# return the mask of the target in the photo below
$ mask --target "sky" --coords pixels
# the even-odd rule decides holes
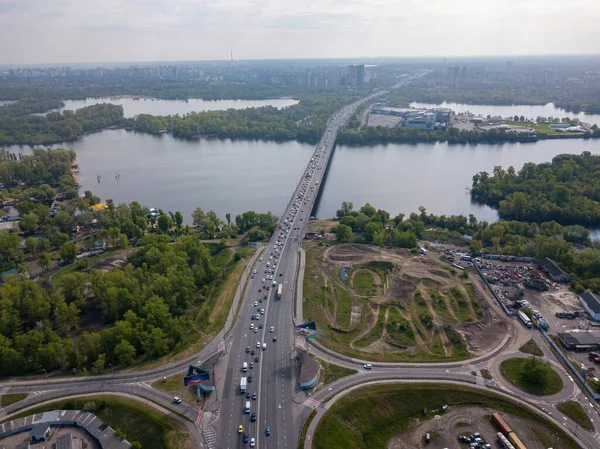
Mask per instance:
[[[0,0],[0,64],[208,60],[227,60],[232,50],[235,59],[249,59],[369,57],[565,54],[598,53],[600,38],[600,0]]]

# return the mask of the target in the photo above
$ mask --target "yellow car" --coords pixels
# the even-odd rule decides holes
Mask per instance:
[[[244,433],[243,432],[243,427],[244,426],[240,425],[238,427],[238,434]]]

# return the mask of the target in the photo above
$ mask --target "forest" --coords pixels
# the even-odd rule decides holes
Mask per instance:
[[[162,132],[170,132],[175,137],[188,139],[201,137],[273,139],[274,140],[296,140],[313,143],[318,141],[331,114],[352,99],[349,95],[334,94],[336,95],[302,98],[299,103],[281,110],[271,106],[235,110],[231,109],[224,111],[212,111],[197,113],[190,113],[183,116],[155,116],[143,114],[131,119],[124,119],[124,125],[139,132],[158,134]]]
[[[113,126],[121,125],[123,118],[123,109],[121,105],[99,104],[85,107],[76,111],[49,112],[45,115],[22,115],[15,116],[10,113],[2,114],[2,108],[12,109],[13,103],[0,108],[0,144],[28,144],[32,145],[43,144],[48,144],[75,140],[86,133],[98,131]],[[49,106],[47,103],[28,100],[19,103],[36,105],[34,104]],[[20,114],[28,108],[19,108]]]
[[[600,295],[600,240],[590,241],[589,231],[581,225],[563,226],[555,221],[535,223],[519,221],[502,221],[490,224],[485,221],[478,221],[475,216],[437,216],[427,212],[424,207],[419,207],[419,213],[414,212],[407,216],[401,213],[393,217],[386,211],[377,209],[368,203],[354,211],[352,202],[343,202],[336,215],[339,224],[333,229],[339,242],[348,242],[374,244],[379,246],[409,248],[415,252],[418,245],[417,239],[452,242],[458,244],[468,243],[471,252],[525,256],[537,258],[549,257],[557,261],[572,277],[571,285],[578,292],[589,289]],[[470,240],[463,237],[469,235]]]
[[[541,164],[527,163],[517,172],[512,166],[505,169],[499,166],[495,167],[492,175],[486,172],[481,172],[473,176],[471,195],[473,200],[496,208],[501,218],[508,220],[516,220],[534,222],[556,221],[562,224],[576,224],[593,227],[600,225],[600,157],[586,151],[579,155],[562,154],[555,157],[551,162]]]
[[[100,372],[110,365],[128,366],[138,359],[147,360],[159,357],[184,344],[191,329],[202,329],[208,325],[209,310],[198,316],[187,313],[193,307],[203,303],[212,285],[218,282],[223,269],[197,235],[180,235],[172,245],[170,236],[153,234],[142,238],[143,246],[129,257],[129,263],[121,270],[77,272],[61,277],[57,285],[48,292],[34,281],[11,278],[0,287],[0,374],[11,375],[33,372],[61,370]],[[89,331],[78,326],[91,320],[101,326],[101,330]]]

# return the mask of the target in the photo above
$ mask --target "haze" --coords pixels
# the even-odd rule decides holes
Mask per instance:
[[[0,0],[0,64],[169,60],[210,60],[229,59],[231,49],[236,59],[359,57],[390,56],[421,56],[595,53],[600,39],[600,3],[596,0],[547,1],[537,0],[428,0],[322,0],[316,1],[278,0]]]

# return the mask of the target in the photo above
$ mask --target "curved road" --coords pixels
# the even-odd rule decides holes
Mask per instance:
[[[350,105],[333,115],[280,221],[280,225],[263,251],[259,251],[249,262],[235,297],[233,305],[224,328],[214,340],[194,356],[149,370],[90,377],[26,380],[15,379],[0,384],[0,394],[8,392],[26,392],[31,394],[26,399],[0,410],[0,418],[24,407],[50,399],[94,392],[115,392],[142,397],[199,425],[203,412],[193,404],[173,405],[171,396],[150,387],[151,380],[183,372],[190,363],[198,363],[214,355],[225,342],[226,354],[219,368],[223,379],[215,385],[220,406],[216,441],[198,441],[198,447],[238,448],[247,447],[238,431],[239,424],[259,448],[295,448],[302,423],[311,410],[310,406],[368,380],[393,379],[407,381],[411,379],[465,382],[479,388],[490,388],[516,398],[524,398],[529,404],[551,416],[558,415],[554,407],[557,402],[577,398],[590,412],[596,409],[580,391],[549,350],[545,351],[551,363],[556,364],[568,388],[549,398],[528,397],[507,382],[487,381],[470,373],[484,368],[495,374],[494,379],[501,379],[497,372],[499,361],[506,356],[495,357],[498,352],[517,348],[532,336],[541,348],[541,338],[515,324],[516,334],[507,336],[500,346],[485,356],[461,362],[433,364],[396,364],[374,363],[371,372],[361,368],[364,362],[336,354],[322,346],[311,348],[311,353],[334,363],[359,370],[359,374],[341,379],[314,395],[308,407],[297,399],[300,395],[296,388],[297,370],[293,363],[294,352],[293,325],[302,322],[302,281],[304,273],[304,253],[301,249],[302,240],[335,142],[337,131],[354,113],[358,107],[387,92],[380,91]],[[596,437],[579,429],[578,435],[588,447],[600,447]],[[248,384],[250,399],[241,394],[239,384],[242,376],[253,378]],[[282,298],[278,301],[271,287],[274,282],[283,284]],[[561,416],[565,428],[577,432],[577,425]],[[408,77],[393,88],[407,84],[414,77]],[[239,317],[234,324],[235,313],[241,300]],[[243,362],[254,365],[242,373]],[[244,411],[246,401],[250,402],[250,414]],[[319,405],[319,417],[326,407]],[[310,427],[314,429],[318,421],[314,420]],[[293,311],[294,295],[297,307]],[[243,285],[247,288],[242,298]],[[271,435],[266,435],[267,425]]]

